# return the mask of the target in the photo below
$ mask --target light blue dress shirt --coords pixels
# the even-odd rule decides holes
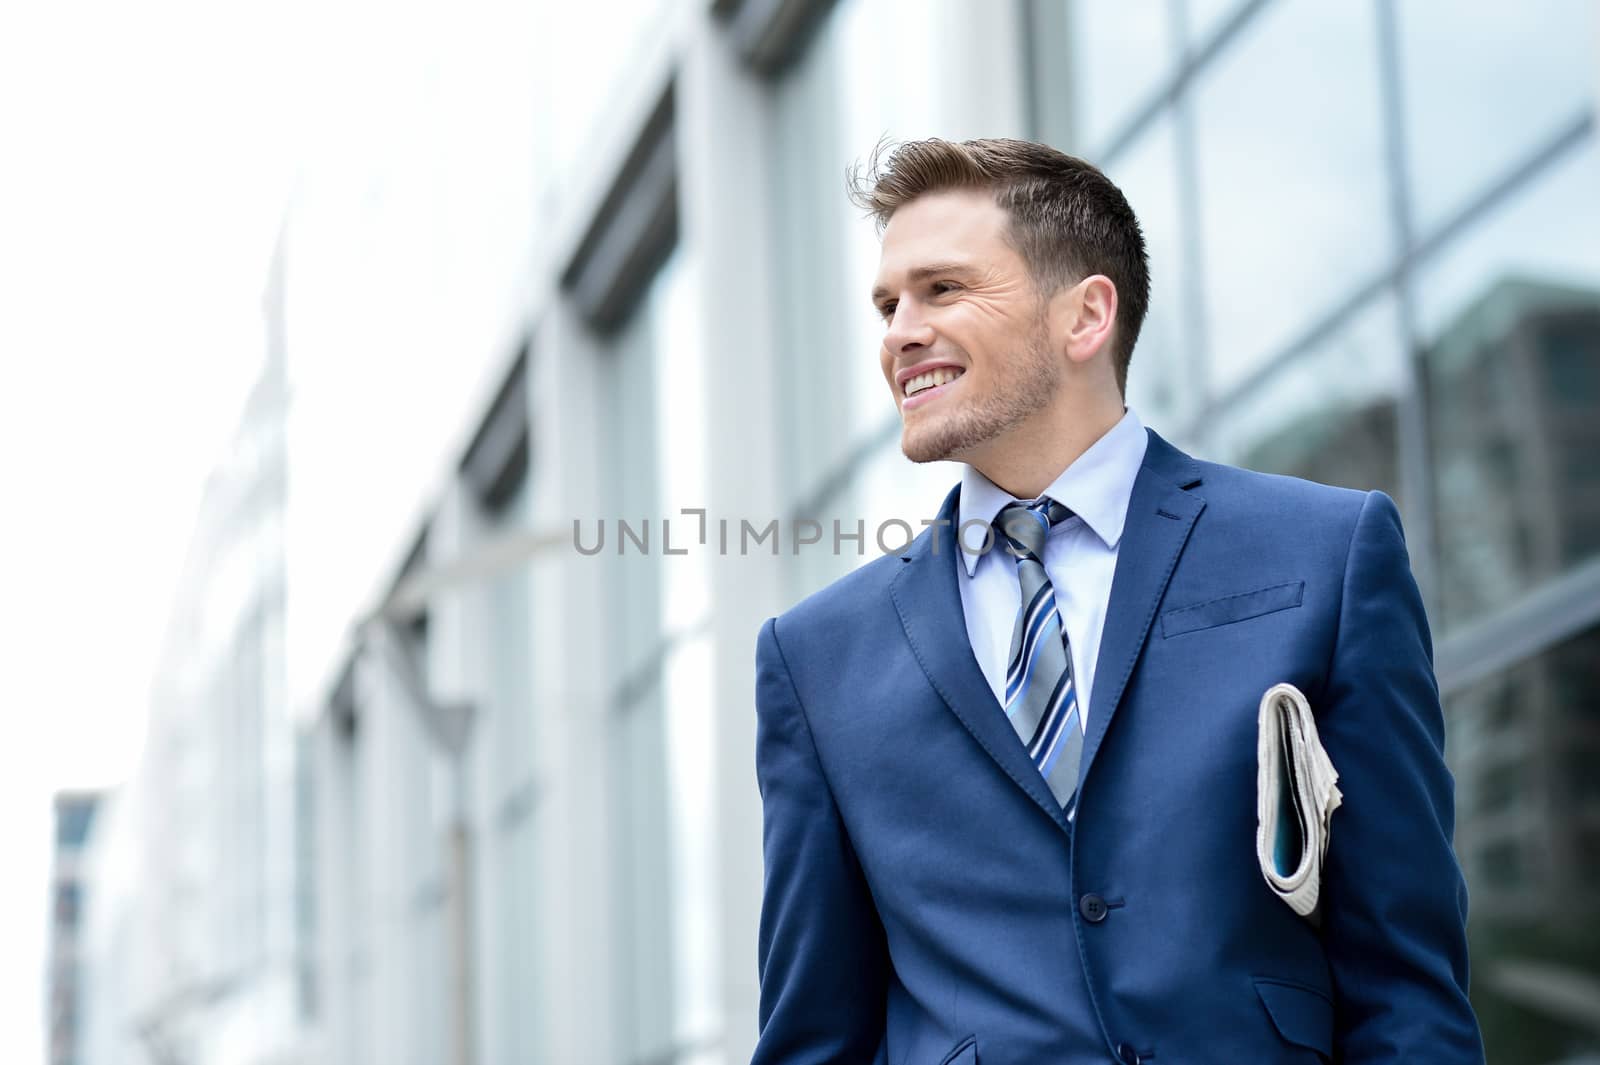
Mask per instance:
[[[1070,643],[1081,721],[1087,727],[1090,697],[1118,551],[1135,478],[1142,465],[1149,437],[1136,412],[1126,406],[1124,416],[1052,482],[1043,493],[1071,509],[1076,516],[1049,529],[1043,559]],[[974,655],[999,704],[1004,705],[1004,683],[1020,592],[1015,560],[1000,544],[980,554],[985,535],[980,527],[993,521],[1003,507],[1017,500],[971,466],[963,466],[958,529],[965,532],[962,549],[954,552],[967,633]]]

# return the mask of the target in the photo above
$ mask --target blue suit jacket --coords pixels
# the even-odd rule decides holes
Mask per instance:
[[[987,686],[966,637],[951,536],[928,528],[905,551],[860,568],[762,627],[757,648],[757,768],[764,808],[765,885],[760,929],[761,1031],[754,1064],[1014,1065],[1125,1062],[1482,1062],[1483,1048],[1467,995],[1466,892],[1452,849],[1453,783],[1442,759],[1443,731],[1429,633],[1391,498],[1195,461],[1151,432],[1121,541],[1091,700],[1075,823],[1065,820]],[[1320,930],[1295,914],[1264,885],[1256,859],[1256,732],[1260,696],[1281,680],[1306,693],[1345,796],[1332,821]],[[938,517],[956,515],[957,485]]]

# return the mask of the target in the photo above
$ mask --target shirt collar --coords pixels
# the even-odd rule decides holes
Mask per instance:
[[[1042,493],[1073,510],[1108,548],[1115,548],[1122,534],[1133,487],[1149,441],[1141,420],[1131,407],[1126,407],[1123,417],[1072,463]],[[970,465],[963,465],[957,532],[972,521],[988,526],[1004,506],[1018,500]],[[980,555],[975,549],[982,540],[974,536],[973,550],[960,550],[968,576],[974,575]]]

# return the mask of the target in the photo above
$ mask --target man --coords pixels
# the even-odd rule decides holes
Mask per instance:
[[[764,804],[766,881],[760,929],[761,1029],[754,1065],[884,1062],[891,1065],[1137,1063],[1481,1062],[1481,1041],[1467,997],[1464,885],[1451,848],[1453,805],[1429,633],[1391,498],[1196,461],[1141,425],[1122,393],[1149,292],[1143,236],[1122,193],[1091,165],[1027,141],[905,143],[854,184],[883,231],[874,302],[884,321],[881,369],[903,417],[903,452],[916,463],[953,458],[967,464],[935,520],[903,553],[878,559],[764,625],[757,644],[758,777]],[[1300,917],[1264,884],[1255,849],[1258,704],[1281,681],[1306,694],[1345,799],[1333,816],[1317,920]]]

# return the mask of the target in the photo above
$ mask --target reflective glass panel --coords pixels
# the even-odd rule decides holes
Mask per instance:
[[[660,680],[659,675],[645,679],[642,692],[614,711],[613,744],[610,757],[618,815],[614,823],[616,924],[614,944],[618,1006],[616,1035],[623,1061],[669,1060],[674,1038],[673,886],[669,872],[672,861],[666,756],[667,734]]]
[[[1516,4],[1395,3],[1400,42],[1409,177],[1418,230],[1424,234],[1520,162],[1593,104],[1597,86],[1597,5],[1591,0],[1525,0]]]
[[[680,1046],[700,1044],[716,1036],[721,1027],[720,926],[715,904],[718,898],[715,787],[714,657],[711,636],[703,631],[672,646],[663,665],[662,682],[664,705],[671,865],[673,1026],[675,1043]]]
[[[1292,342],[1360,280],[1374,276],[1393,253],[1380,120],[1373,6],[1285,0],[1264,10],[1197,80],[1194,101],[1200,172],[1201,222],[1211,376],[1213,387],[1225,390]]]
[[[1600,1054],[1600,1029],[1593,1024],[1593,989],[1600,980],[1600,628],[1592,628],[1505,672],[1463,690],[1446,701],[1448,756],[1457,786],[1456,848],[1468,881],[1472,998],[1484,1035],[1488,1060],[1499,1065],[1539,1065],[1590,1060]]]
[[[692,260],[679,252],[663,271],[650,292],[648,311],[655,362],[657,442],[653,451],[662,511],[662,550],[669,546],[687,553],[661,556],[662,597],[660,622],[663,632],[674,632],[701,621],[710,610],[711,591],[707,552],[697,549],[700,525],[695,515],[683,515],[681,510],[707,507],[707,423],[704,349],[698,334],[697,274]]]
[[[1523,189],[1505,207],[1447,247],[1419,274],[1419,298],[1438,535],[1441,621],[1448,626],[1491,611],[1536,584],[1600,553],[1600,325],[1600,212],[1595,211],[1595,189],[1600,188],[1600,153],[1591,141]]]
[[[692,322],[694,279],[692,263],[676,251],[653,280],[645,296],[608,353],[610,416],[605,424],[611,450],[611,483],[617,487],[608,535],[617,536],[616,517],[626,518],[647,545],[642,551],[633,539],[609,541],[596,561],[611,573],[610,601],[627,607],[607,613],[610,628],[612,751],[607,763],[615,805],[613,897],[617,911],[616,988],[620,1010],[617,1037],[625,1061],[664,1060],[678,1039],[679,1003],[691,990],[679,979],[680,887],[675,883],[673,773],[669,768],[672,728],[662,681],[685,610],[695,610],[707,601],[704,552],[666,556],[663,521],[679,507],[699,504],[704,475],[703,378]],[[673,523],[673,548],[688,546],[698,526],[688,519]]]
[[[1197,48],[1221,29],[1223,25],[1243,4],[1243,0],[1180,0],[1186,5],[1186,25],[1188,40]]]
[[[484,965],[491,971],[479,1003],[481,1036],[487,1057],[504,1060],[533,1060],[545,1055],[543,1011],[546,1000],[539,957],[549,945],[539,926],[545,897],[538,862],[540,836],[536,806],[535,754],[539,744],[532,683],[541,646],[534,636],[533,600],[535,579],[530,567],[519,566],[499,574],[482,588],[489,643],[483,714],[476,727],[470,771],[485,800],[489,816],[483,842],[483,861],[490,874],[477,880]],[[514,535],[532,525],[532,495],[527,475],[492,516],[494,536]]]
[[[781,429],[784,486],[795,500],[814,492],[823,478],[840,474],[841,466],[896,408],[877,357],[884,329],[869,300],[881,250],[874,224],[845,199],[845,170],[866,157],[885,134],[895,141],[937,136],[952,140],[1017,133],[990,116],[1018,83],[1001,84],[1016,71],[978,69],[963,63],[961,28],[973,20],[973,6],[948,0],[844,0],[833,7],[802,60],[775,86],[773,225],[780,262],[775,335],[771,338],[784,400]]]
[[[659,608],[661,556],[661,483],[653,460],[659,440],[657,422],[658,368],[648,307],[634,314],[625,325],[611,351],[604,353],[601,373],[608,416],[602,421],[603,445],[608,458],[609,509],[597,518],[603,529],[603,548],[593,560],[604,567],[611,581],[613,601],[630,603],[631,609],[615,613],[613,659],[619,677],[638,669],[655,648],[660,636]],[[592,547],[596,533],[587,520],[582,529],[582,543]]]
[[[1127,383],[1127,401],[1146,423],[1164,433],[1182,421],[1200,401],[1202,386],[1188,322],[1189,279],[1187,275],[1177,187],[1178,175],[1174,128],[1170,116],[1164,116],[1105,168],[1108,176],[1122,189],[1144,232],[1150,264],[1151,284],[1150,305],[1134,351]]]
[[[1287,474],[1345,487],[1383,490],[1406,508],[1399,485],[1397,399],[1403,390],[1404,365],[1395,300],[1386,292],[1333,334],[1266,379],[1225,411],[1211,429],[1214,455],[1222,461],[1267,472]]]
[[[1079,152],[1098,153],[1153,97],[1175,66],[1177,51],[1167,2],[1116,4],[1098,0],[1074,0],[1067,25],[1072,68],[1073,126]]]

